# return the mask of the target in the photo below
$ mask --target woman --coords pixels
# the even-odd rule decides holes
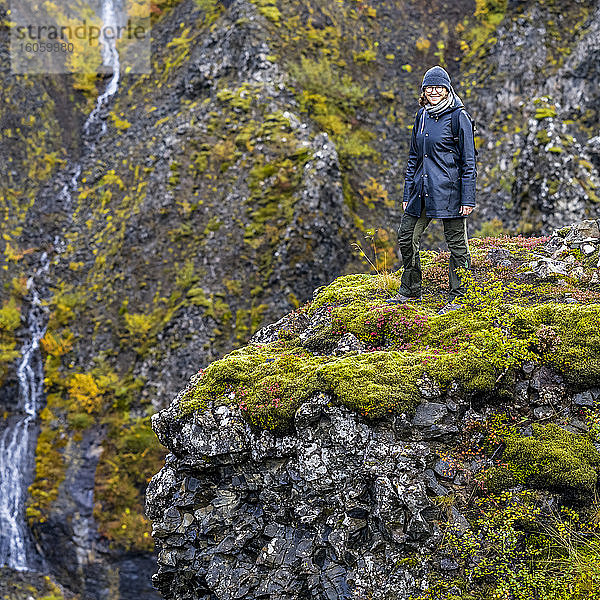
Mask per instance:
[[[442,218],[446,241],[450,250],[448,303],[437,314],[441,314],[461,307],[460,299],[466,291],[465,286],[456,272],[457,267],[471,268],[471,258],[468,245],[466,217],[470,214],[475,206],[476,158],[472,121],[458,95],[454,91],[448,74],[441,66],[434,66],[424,74],[419,102],[422,107],[418,112],[413,129],[405,177],[403,204],[404,211],[398,233],[398,240],[404,268],[398,295],[387,300],[391,304],[423,299],[421,293],[422,274],[419,253],[420,238],[432,218]],[[458,111],[453,119],[452,114]]]

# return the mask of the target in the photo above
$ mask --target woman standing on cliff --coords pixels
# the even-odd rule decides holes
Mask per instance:
[[[391,303],[401,303],[423,299],[421,290],[422,276],[419,252],[420,237],[433,218],[442,218],[446,240],[450,252],[449,267],[449,293],[448,302],[437,314],[442,314],[461,307],[460,298],[467,290],[456,271],[458,267],[471,268],[471,259],[468,243],[466,218],[475,207],[476,157],[472,120],[464,108],[462,101],[454,91],[448,74],[441,66],[434,66],[424,74],[419,102],[422,108],[418,111],[413,129],[405,177],[403,204],[404,211],[398,233],[398,240],[404,268],[401,279],[401,285],[397,295],[386,300]]]

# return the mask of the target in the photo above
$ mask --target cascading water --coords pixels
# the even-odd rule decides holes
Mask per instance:
[[[111,68],[112,75],[103,94],[98,97],[95,108],[90,114],[83,127],[83,131],[87,136],[90,132],[90,129],[96,124],[101,124],[101,129],[99,136],[106,132],[106,120],[100,116],[103,107],[112,96],[117,92],[120,72],[120,65],[118,52],[116,46],[116,40],[112,37],[102,37],[102,53],[103,65]],[[117,14],[113,0],[103,0],[102,4],[101,15],[102,21],[105,27],[110,27],[113,31],[117,29],[118,22]]]
[[[38,414],[43,404],[43,368],[39,345],[47,327],[47,310],[41,302],[38,287],[43,283],[39,279],[47,277],[50,261],[45,252],[41,255],[40,266],[28,281],[30,308],[27,319],[28,335],[22,349],[17,374],[19,385],[18,410],[8,420],[0,438],[0,565],[21,571],[34,569],[40,565],[40,558],[35,551],[25,519],[24,511],[27,488],[32,479]],[[93,150],[96,142],[106,131],[106,116],[103,109],[118,89],[120,62],[114,39],[101,37],[103,65],[111,69],[112,74],[104,92],[98,98],[96,104],[83,126],[84,141],[89,151]],[[57,176],[62,180],[67,180],[62,187],[57,199],[68,213],[72,214],[72,192],[77,189],[82,164],[77,163]],[[115,28],[118,19],[114,0],[101,0],[101,16],[104,26]],[[60,254],[64,243],[57,237],[54,241],[54,249]]]
[[[32,436],[36,431],[36,418],[43,399],[43,372],[38,343],[45,333],[47,309],[42,305],[35,281],[48,272],[49,262],[46,252],[41,258],[41,266],[27,282],[31,306],[28,316],[28,340],[22,348],[21,358],[17,371],[19,386],[18,414],[12,424],[8,424],[0,440],[0,563],[17,570],[24,570],[29,567],[32,546],[23,517],[24,499],[26,487],[24,479],[31,479],[33,444]]]

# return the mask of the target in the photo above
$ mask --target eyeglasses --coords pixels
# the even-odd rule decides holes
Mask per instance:
[[[433,93],[434,89],[438,94],[444,93],[442,92],[446,89],[445,86],[426,86],[423,90],[427,93]]]

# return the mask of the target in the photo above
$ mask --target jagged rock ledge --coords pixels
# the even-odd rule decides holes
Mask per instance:
[[[586,354],[575,378],[545,361],[566,342],[566,331],[541,320],[535,333],[539,360],[522,360],[516,368],[505,369],[491,386],[485,377],[462,382],[459,375],[442,385],[425,371],[415,382],[418,393],[413,404],[372,417],[367,411],[356,410],[331,391],[317,391],[295,405],[287,425],[272,431],[251,425],[244,404],[235,400],[235,390],[190,412],[190,399],[208,369],[199,371],[169,407],[153,417],[153,427],[162,444],[170,449],[164,468],[152,480],[147,491],[147,514],[154,523],[153,536],[160,552],[154,584],[166,600],[301,599],[373,598],[406,600],[418,597],[438,575],[450,580],[458,567],[455,558],[440,551],[439,544],[449,524],[457,537],[472,531],[473,524],[465,515],[478,483],[485,482],[489,489],[536,489],[540,511],[571,502],[584,502],[595,489],[600,465],[600,444],[586,417],[600,407],[599,355],[594,341],[567,340]],[[250,343],[259,347],[292,338],[306,347],[326,348],[329,356],[363,357],[370,350],[359,332],[337,327],[333,341],[322,333],[326,327],[331,334],[332,315],[327,303],[312,312],[294,312],[256,333]],[[549,273],[532,270],[538,257],[578,241],[594,246],[592,267],[596,269],[600,233],[588,222],[559,230],[544,246],[522,255],[520,267],[512,253],[481,247],[483,269],[512,267],[547,284]],[[457,460],[458,445],[483,448],[488,430],[500,414],[519,420],[493,450]],[[598,303],[582,307],[570,296],[555,304],[544,302],[546,315],[582,310],[581,319],[598,318]],[[525,475],[517,479],[497,462],[504,452],[505,462],[512,461]],[[440,514],[438,498],[462,498]],[[581,279],[591,281],[590,261]],[[315,300],[322,296],[327,287],[315,290]],[[450,326],[452,316],[442,316]],[[507,324],[495,323],[499,331]]]
[[[494,404],[471,406],[468,398],[456,388],[435,396],[427,388],[413,418],[396,415],[374,423],[320,393],[297,410],[291,432],[285,435],[253,430],[237,409],[221,405],[180,419],[177,401],[154,418],[154,428],[162,443],[171,449],[164,468],[151,482],[147,495],[148,515],[154,522],[153,534],[160,551],[154,583],[165,599],[304,598],[389,598],[406,599],[419,592],[428,574],[427,556],[435,550],[441,534],[431,496],[444,496],[462,487],[487,464],[479,460],[458,471],[452,462],[444,459],[448,447],[472,420],[499,409]],[[586,429],[578,415],[581,405],[595,405],[600,399],[599,387],[569,396],[561,377],[543,366],[527,365],[515,387],[515,402],[533,418],[552,415],[567,419],[567,430],[580,433]],[[461,531],[469,528],[469,522],[455,507],[450,517]]]

